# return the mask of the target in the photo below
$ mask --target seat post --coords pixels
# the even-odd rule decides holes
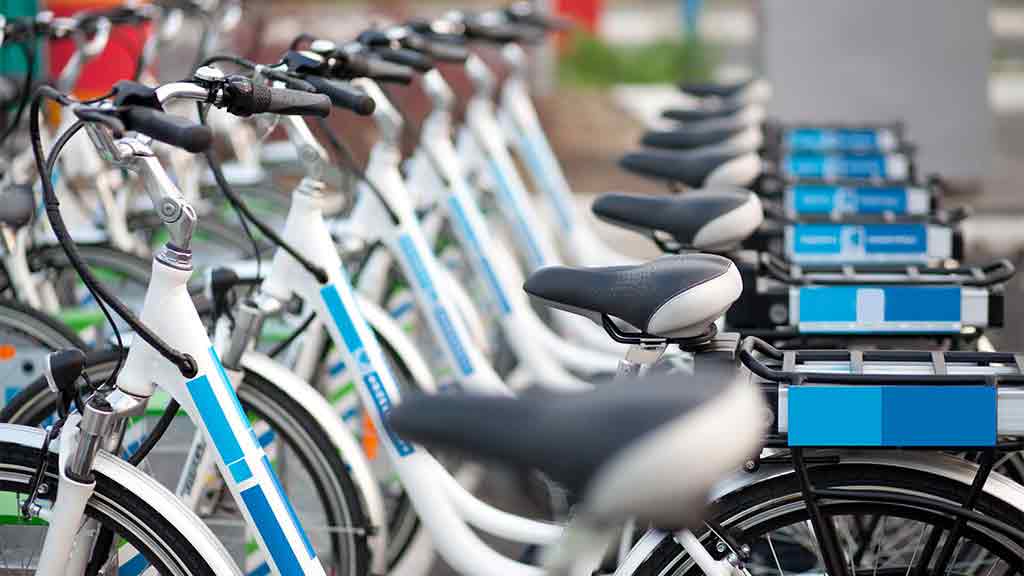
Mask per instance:
[[[649,366],[661,358],[668,345],[667,341],[663,339],[644,339],[643,341],[629,345],[625,358],[619,361],[616,376],[616,380],[634,379],[640,377]]]

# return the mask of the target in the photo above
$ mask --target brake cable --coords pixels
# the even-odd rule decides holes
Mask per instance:
[[[30,107],[30,139],[42,188],[47,215],[54,233],[76,271],[80,276],[93,297],[106,303],[148,344],[176,366],[183,376],[190,379],[198,373],[198,365],[192,356],[174,349],[142,323],[126,305],[108,291],[105,285],[98,281],[81,257],[68,231],[60,212],[60,204],[55,192],[51,178],[47,175],[45,159],[46,155],[42,146],[39,116],[43,100],[49,99],[66,106],[76,102],[49,86],[42,86],[37,90]],[[103,122],[113,129],[123,128],[119,120],[110,117],[104,118],[98,114],[93,116],[90,120]]]

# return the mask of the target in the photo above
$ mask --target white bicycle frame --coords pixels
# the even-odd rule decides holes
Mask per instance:
[[[495,115],[492,99],[495,83],[494,76],[481,59],[471,55],[466,64],[466,71],[474,86],[474,93],[467,104],[465,122],[457,136],[457,155],[468,160],[466,166],[494,191],[501,213],[509,225],[531,271],[544,266],[561,264],[561,259],[546,230],[537,225],[543,221],[532,205],[526,187],[519,174],[508,149],[504,134]],[[585,346],[622,357],[624,348],[610,339],[590,321],[576,315],[554,310],[552,316],[560,329]]]
[[[193,357],[197,368],[196,375],[187,379],[153,348],[139,337],[133,343],[117,381],[120,402],[137,407],[142,407],[160,385],[178,402],[204,435],[208,445],[216,447],[218,469],[271,566],[279,574],[325,574],[264,452],[252,430],[188,292],[187,283],[191,273],[191,256],[166,247],[156,255],[140,319],[172,347]],[[66,573],[85,505],[94,486],[66,478],[66,456],[78,451],[76,427],[61,440],[61,478],[52,520],[44,542],[37,574],[47,576]],[[129,150],[133,158],[132,167],[142,173],[148,191],[158,205],[165,200],[177,203],[181,209],[180,218],[194,218],[194,211],[186,203],[180,203],[180,195],[158,161],[141,141],[135,140],[119,150]],[[161,88],[164,94],[178,92],[205,97],[205,90],[194,85],[171,85]]]
[[[502,84],[498,110],[498,117],[511,148],[522,160],[536,188],[547,202],[549,210],[555,217],[546,220],[556,226],[555,236],[561,243],[563,253],[572,264],[594,266],[620,265],[636,263],[635,259],[624,255],[606,244],[590,227],[586,219],[578,215],[571,189],[542,127],[529,94],[525,52],[516,44],[507,44],[501,52],[510,72]]]
[[[433,109],[422,125],[420,146],[410,162],[409,175],[410,190],[426,199],[423,203],[441,206],[473,270],[483,280],[490,302],[489,310],[497,317],[508,341],[522,364],[524,375],[537,382],[555,384],[568,381],[576,387],[590,386],[575,379],[563,367],[589,375],[616,370],[618,358],[566,342],[556,334],[537,316],[520,288],[524,277],[513,259],[490,232],[476,198],[466,180],[461,161],[453,145],[450,110],[454,97],[448,85],[435,69],[423,75],[422,82],[433,103]]]

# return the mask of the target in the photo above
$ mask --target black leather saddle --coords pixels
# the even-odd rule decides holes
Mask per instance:
[[[648,178],[678,182],[692,188],[701,188],[715,170],[730,161],[741,157],[750,152],[730,147],[715,147],[684,151],[654,149],[632,152],[625,155],[620,159],[619,165],[626,170]]]
[[[0,225],[16,229],[20,228],[31,222],[35,209],[35,198],[31,187],[18,185],[10,187],[0,193]]]
[[[677,128],[670,130],[658,130],[646,131],[641,140],[641,145],[656,148],[684,150],[719,144],[743,132],[748,127],[739,121],[735,123],[716,126],[709,129],[684,127]]]
[[[592,391],[563,394],[533,388],[516,398],[466,395],[407,396],[390,412],[388,419],[393,430],[404,439],[429,446],[448,449],[526,469],[538,469],[576,493],[582,493],[601,466],[637,440],[670,421],[681,417],[703,405],[723,390],[731,378],[687,378],[683,375],[660,375],[634,383],[602,386]]]
[[[743,287],[738,271],[730,259],[708,254],[686,254],[662,257],[641,265],[583,268],[555,266],[539,269],[530,275],[523,286],[526,292],[550,306],[587,317],[600,324],[604,314],[622,320],[634,329],[655,336],[670,338],[694,337],[706,332],[711,324],[739,297]]]
[[[682,248],[713,252],[734,248],[756,231],[763,221],[763,211],[759,198],[753,193],[744,189],[728,187],[718,187],[710,189],[696,190],[678,196],[649,196],[622,194],[605,194],[596,199],[591,210],[602,220],[647,234],[662,232],[668,234]]]
[[[749,78],[737,82],[723,83],[685,83],[679,85],[679,89],[684,93],[697,98],[717,98],[726,99],[733,98],[743,91],[754,82],[754,78]]]
[[[662,116],[670,120],[684,123],[699,122],[711,119],[729,118],[734,116],[741,112],[745,107],[743,103],[737,102],[729,102],[718,106],[714,106],[695,108],[669,108],[662,111]]]

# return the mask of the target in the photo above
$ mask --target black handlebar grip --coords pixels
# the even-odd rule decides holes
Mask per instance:
[[[265,112],[286,115],[293,115],[327,117],[330,113],[331,107],[331,101],[329,97],[323,94],[306,92],[282,88],[271,88],[254,84],[253,105],[253,113],[261,113]]]
[[[467,37],[498,43],[510,43],[514,42],[533,43],[543,39],[543,33],[537,29],[514,23],[494,24],[484,24],[468,20],[464,23]]]
[[[426,72],[434,68],[434,63],[431,57],[426,54],[406,49],[382,48],[373,48],[372,53],[383,60],[411,68],[419,72]]]
[[[411,49],[419,51],[438,61],[456,63],[460,63],[465,62],[469,55],[469,51],[465,46],[448,42],[428,39],[421,34],[411,33],[405,41],[406,46]]]
[[[304,80],[314,87],[316,91],[329,97],[332,104],[337,107],[350,110],[359,115],[368,116],[375,111],[375,101],[363,91],[348,85],[317,76],[307,76]]]
[[[187,119],[150,108],[138,106],[132,106],[120,115],[126,129],[140,132],[160,141],[183,149],[193,153],[199,153],[208,149],[212,142],[212,131],[206,126],[201,125]]]
[[[335,68],[337,74],[344,78],[351,78],[366,77],[377,81],[401,84],[410,84],[416,72],[409,67],[382,60],[378,58],[368,56],[364,54],[350,55],[344,64]]]

